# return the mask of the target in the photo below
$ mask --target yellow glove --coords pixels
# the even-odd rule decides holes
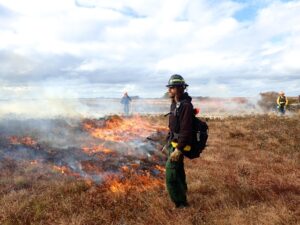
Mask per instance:
[[[176,148],[175,151],[172,152],[170,156],[170,160],[175,162],[178,161],[182,153],[181,152],[181,151]]]

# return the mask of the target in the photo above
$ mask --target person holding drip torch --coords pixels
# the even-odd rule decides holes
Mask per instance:
[[[166,87],[168,87],[168,93],[171,100],[170,113],[168,113],[169,117],[169,133],[167,139],[167,143],[162,150],[169,156],[166,163],[166,186],[169,195],[176,208],[183,208],[189,206],[187,200],[187,186],[184,165],[184,151],[189,151],[192,134],[192,121],[194,114],[193,104],[191,103],[192,99],[185,91],[188,85],[181,75],[175,74],[170,77],[170,78]]]
[[[277,99],[277,107],[280,114],[281,112],[281,115],[284,115],[286,110],[286,106],[288,105],[288,100],[283,91],[281,91],[280,90],[279,95]]]

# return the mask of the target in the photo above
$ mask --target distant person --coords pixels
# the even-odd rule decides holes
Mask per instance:
[[[281,91],[280,90],[279,95],[277,99],[277,104],[278,112],[282,114],[280,115],[284,115],[286,110],[286,106],[288,105],[288,100],[283,91]]]
[[[187,186],[184,165],[184,151],[188,151],[187,147],[190,147],[192,134],[192,126],[194,114],[193,106],[191,102],[192,98],[185,91],[188,84],[186,84],[182,76],[176,74],[171,76],[167,85],[169,97],[171,98],[171,103],[169,117],[169,128],[168,143],[162,150],[169,155],[166,164],[166,185],[169,196],[177,208],[183,208],[188,206],[186,194],[187,192]]]
[[[129,116],[129,107],[130,103],[132,100],[128,95],[127,91],[126,93],[125,91],[124,95],[121,100],[121,104],[125,105],[124,106],[124,114],[125,116]]]

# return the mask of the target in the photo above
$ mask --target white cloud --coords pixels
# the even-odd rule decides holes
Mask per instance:
[[[50,81],[55,83],[65,79],[65,84],[73,80],[77,86],[82,82],[99,84],[106,88],[118,84],[116,88],[109,88],[109,92],[103,91],[103,95],[114,92],[118,94],[120,89],[129,89],[143,96],[161,96],[160,88],[172,73],[180,73],[192,81],[195,89],[199,88],[208,95],[215,95],[214,88],[220,89],[223,95],[239,95],[248,91],[251,96],[265,89],[272,89],[274,83],[265,81],[265,79],[278,80],[283,76],[292,83],[299,84],[300,65],[297,61],[300,55],[300,1],[283,2],[279,1],[265,1],[263,8],[258,8],[257,16],[246,22],[238,21],[234,16],[236,12],[242,9],[245,5],[234,1],[180,0],[176,1],[140,0],[111,1],[93,0],[40,1],[36,0],[21,1],[13,0],[8,1],[0,0],[0,4],[12,13],[5,23],[0,23],[0,81],[14,86],[18,83],[32,85],[45,85]],[[148,91],[142,77],[152,81],[151,85],[157,85]],[[253,82],[261,84],[249,88],[248,82]],[[26,81],[16,81],[20,77],[29,76]],[[101,95],[97,90],[92,92]]]

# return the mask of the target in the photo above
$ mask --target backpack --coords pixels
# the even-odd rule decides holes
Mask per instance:
[[[204,149],[205,149],[208,137],[208,126],[206,122],[201,120],[194,115],[193,116],[193,136],[192,140],[191,147],[190,151],[184,151],[184,155],[190,159],[198,158]],[[183,102],[180,102],[176,104],[176,110],[175,114],[178,119],[179,117],[179,110],[182,103]]]

